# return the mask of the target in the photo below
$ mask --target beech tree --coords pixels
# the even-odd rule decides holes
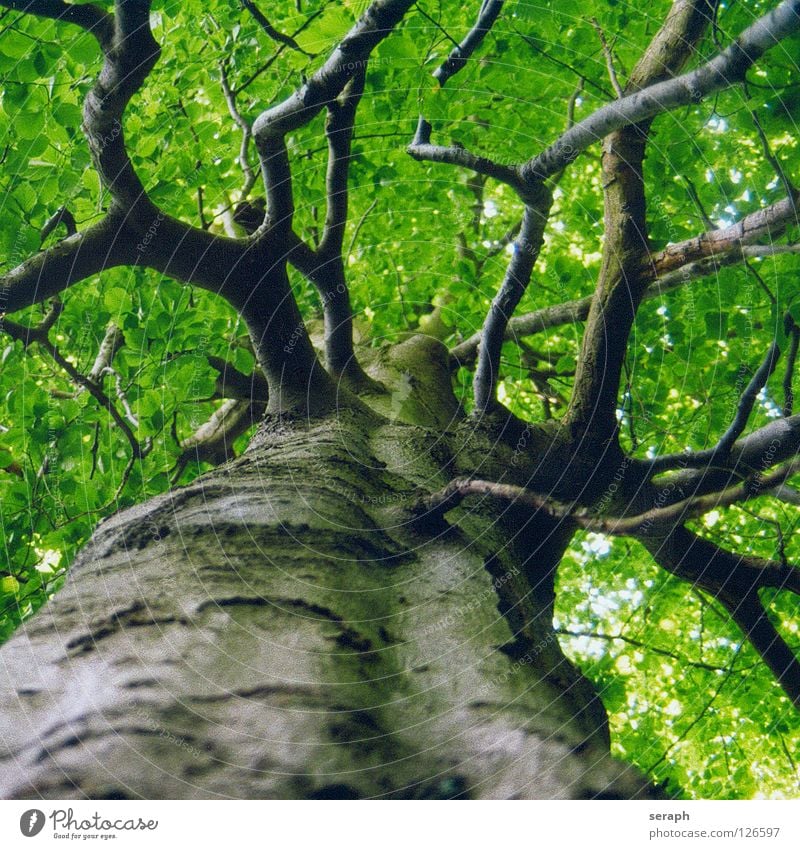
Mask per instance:
[[[792,393],[800,333],[797,293],[796,74],[800,1],[660,0],[646,9],[614,2],[416,3],[411,0],[180,3],[2,0],[3,148],[0,416],[2,682],[0,793],[7,797],[605,798],[673,795],[723,797],[796,794],[800,691],[797,521],[800,424]]]

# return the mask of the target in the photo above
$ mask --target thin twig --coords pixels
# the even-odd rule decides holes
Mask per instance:
[[[605,34],[596,18],[592,17],[590,21],[593,27],[597,33],[601,44],[606,63],[608,73],[611,84],[618,97],[622,97],[625,92],[618,79],[614,63],[612,51],[606,39]]]
[[[252,0],[241,0],[242,7],[250,13],[254,19],[264,31],[272,40],[277,42],[312,59],[315,55],[305,50],[297,43],[293,37],[277,30],[255,4]]]

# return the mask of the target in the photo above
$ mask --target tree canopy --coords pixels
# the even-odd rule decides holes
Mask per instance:
[[[554,0],[474,3],[342,0],[74,3],[0,1],[0,181],[0,638],[5,639],[61,586],[72,559],[101,518],[182,484],[243,451],[264,411],[316,413],[315,400],[381,392],[359,363],[418,332],[438,338],[449,347],[455,392],[470,416],[495,416],[499,408],[593,446],[616,445],[610,482],[585,501],[475,478],[456,480],[425,506],[439,514],[470,495],[517,500],[578,528],[558,570],[554,625],[564,650],[596,684],[610,718],[613,751],[671,787],[695,797],[797,796],[800,749],[800,557],[795,364],[800,336],[797,113],[800,94],[800,2],[660,0],[645,7],[616,0]],[[270,284],[253,292],[242,283],[249,264],[267,264]],[[393,390],[387,409],[403,408],[403,390]]]

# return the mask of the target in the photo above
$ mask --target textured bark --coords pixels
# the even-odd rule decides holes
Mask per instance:
[[[377,357],[370,370],[375,378],[395,385],[416,361],[428,376],[418,395],[382,399],[386,415],[354,409],[314,421],[266,420],[247,454],[187,486],[104,521],[72,569],[68,585],[0,651],[3,700],[0,716],[0,795],[7,797],[490,797],[569,798],[630,797],[654,793],[638,772],[610,758],[604,712],[591,686],[563,656],[552,630],[553,576],[574,528],[496,502],[469,498],[443,519],[414,515],[421,496],[439,489],[452,475],[477,470],[523,484],[534,474],[521,460],[513,420],[483,431],[459,416],[451,394],[432,407],[432,378],[449,381],[447,354],[434,343],[413,340]],[[530,433],[528,447],[543,435]]]

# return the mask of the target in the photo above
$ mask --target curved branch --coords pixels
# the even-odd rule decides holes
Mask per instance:
[[[743,432],[746,426],[759,392],[763,389],[776,367],[781,352],[779,346],[773,342],[760,366],[756,371],[741,396],[734,419],[713,450],[715,457],[728,455],[733,445]]]
[[[596,443],[616,439],[618,424],[616,415],[620,380],[632,326],[649,281],[642,272],[649,250],[643,165],[650,127],[649,115],[639,115],[633,120],[609,128],[603,141],[602,172],[604,195],[604,237],[602,263],[583,338],[566,419],[574,435],[584,434]],[[612,109],[674,80],[672,76],[684,66],[706,29],[716,0],[674,0],[668,16],[633,69],[624,96],[611,105]],[[523,166],[521,173],[531,178],[540,172]],[[566,138],[581,126],[577,124],[561,137]]]
[[[0,6],[16,11],[67,23],[78,25],[96,38],[101,48],[106,49],[110,47],[113,36],[113,17],[98,6],[92,3],[67,3],[60,0],[0,0]]]
[[[252,137],[252,129],[250,124],[239,111],[236,101],[236,93],[230,86],[225,61],[219,63],[221,85],[230,115],[242,132],[242,138],[239,155],[239,163],[244,175],[245,181],[240,193],[240,201],[246,200],[256,181],[256,174],[249,160],[249,150]]]
[[[375,0],[337,46],[325,63],[306,82],[302,87],[281,103],[261,113],[253,124],[253,132],[258,146],[270,138],[278,137],[307,124],[341,93],[347,83],[363,66],[376,46],[389,35],[413,5],[416,0]]]
[[[706,231],[699,235],[669,246],[659,252],[650,255],[647,262],[650,269],[650,276],[661,276],[670,272],[679,270],[687,264],[708,258],[725,258],[741,249],[741,254],[736,259],[780,253],[782,247],[787,252],[797,252],[797,246],[754,246],[754,242],[764,238],[775,239],[782,235],[790,224],[797,222],[797,203],[800,199],[800,194],[784,199],[744,216],[740,221],[722,229]],[[745,250],[744,246],[753,245],[752,250]]]
[[[71,236],[77,234],[77,224],[74,216],[66,206],[61,206],[45,223],[40,232],[40,240],[43,244],[47,238],[58,226],[63,224],[66,230],[67,236]]]
[[[115,7],[113,44],[105,50],[105,62],[94,86],[86,96],[83,112],[83,126],[94,164],[103,184],[117,203],[124,208],[131,210],[142,202],[153,208],[127,154],[122,123],[124,112],[131,98],[138,92],[160,56],[160,47],[153,37],[150,27],[150,0],[117,0]]]
[[[795,198],[784,199],[747,215],[729,227],[707,232],[669,246],[661,251],[649,255],[641,269],[642,277],[653,281],[645,291],[642,300],[653,299],[690,283],[697,279],[717,272],[719,268],[753,258],[800,252],[800,244],[782,245],[773,244],[757,245],[752,243],[763,238],[779,238],[796,218]],[[587,320],[592,301],[592,295],[512,318],[507,326],[506,341],[538,333],[551,328]],[[480,341],[479,331],[454,347],[451,352],[456,364],[467,365],[474,361]]]
[[[595,515],[592,508],[561,504],[524,487],[496,482],[472,479],[452,481],[447,487],[423,501],[420,509],[439,517],[456,506],[468,495],[481,494],[527,506],[554,519],[569,520],[584,530],[618,536],[649,537],[662,537],[669,529],[701,516],[715,509],[750,501],[779,487],[800,470],[800,461],[796,460],[785,467],[765,477],[755,475],[743,482],[719,492],[703,496],[689,497],[666,506],[658,506],[636,515],[618,516]],[[800,570],[793,570],[789,579],[790,588],[800,593]]]
[[[497,404],[496,393],[499,371],[501,349],[509,320],[520,301],[530,281],[531,275],[543,243],[544,231],[552,201],[552,193],[543,189],[539,203],[536,207],[526,206],[520,231],[514,242],[514,251],[500,288],[492,302],[481,332],[481,341],[478,356],[478,364],[474,381],[474,395],[476,412],[485,412]]]
[[[72,285],[107,269],[135,262],[135,252],[131,242],[135,242],[122,215],[113,211],[105,219],[87,229],[71,236],[34,255],[0,278],[0,324],[4,313],[12,313],[58,295]]]
[[[735,42],[709,62],[694,71],[653,84],[606,105],[575,125],[544,151],[524,164],[520,169],[524,179],[544,179],[558,172],[573,161],[579,153],[616,130],[645,121],[665,112],[693,103],[744,80],[746,72],[762,55],[781,41],[800,30],[800,0],[784,0],[779,6],[762,17],[741,33]]]
[[[796,706],[800,706],[800,664],[792,651],[770,621],[758,596],[758,590],[765,587],[785,589],[800,594],[800,570],[794,567],[752,557],[741,556],[705,540],[680,526],[661,539],[643,538],[642,542],[659,565],[672,574],[706,591],[719,600],[772,671],[785,692]]]

